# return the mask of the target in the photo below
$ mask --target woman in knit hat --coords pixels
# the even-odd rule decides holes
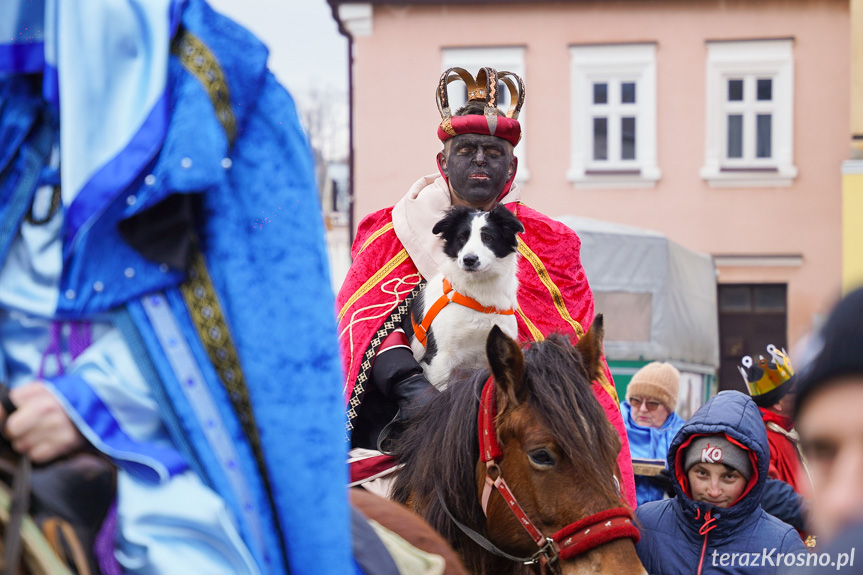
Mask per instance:
[[[657,473],[662,470],[671,441],[684,422],[675,411],[678,399],[680,372],[668,362],[652,362],[640,369],[633,377],[626,389],[626,401],[622,403],[621,408],[630,443],[630,449],[636,474],[635,480],[638,506],[650,501],[661,500],[670,489],[670,481],[667,474]],[[660,461],[652,464],[644,460]]]
[[[640,505],[636,510],[642,536],[635,548],[647,572],[668,575],[716,574],[733,575],[777,574],[783,564],[776,561],[777,555],[792,557],[795,563],[808,554],[795,529],[761,509],[769,462],[769,450],[766,432],[758,409],[749,396],[737,391],[723,391],[704,404],[683,426],[673,440],[667,456],[669,470],[674,482],[675,498]]]

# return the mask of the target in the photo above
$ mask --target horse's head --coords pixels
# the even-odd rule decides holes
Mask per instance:
[[[603,368],[601,360],[603,329],[601,314],[575,347],[566,336],[556,335],[523,348],[495,327],[487,339],[487,354],[492,373],[480,407],[480,437],[484,434],[483,412],[494,394],[490,417],[498,446],[481,446],[481,457],[476,466],[476,481],[481,500],[486,500],[486,526],[489,539],[508,554],[524,557],[534,555],[545,538],[553,539],[560,550],[560,568],[565,575],[584,573],[645,573],[635,554],[632,536],[638,537],[620,491],[621,480],[616,461],[621,442],[593,392],[592,382],[598,379]],[[488,484],[503,479],[523,512],[523,518],[507,504],[499,488],[495,489]],[[536,528],[525,527],[525,518]]]

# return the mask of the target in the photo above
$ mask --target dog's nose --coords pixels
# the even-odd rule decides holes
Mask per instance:
[[[479,257],[474,254],[465,254],[462,259],[463,266],[466,268],[471,268],[476,267],[479,261]]]

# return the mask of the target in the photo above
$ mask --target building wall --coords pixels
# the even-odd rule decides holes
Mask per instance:
[[[609,1],[484,5],[408,6],[374,5],[371,35],[355,37],[355,151],[356,221],[371,211],[395,203],[418,177],[435,171],[434,157],[441,147],[435,132],[440,120],[433,95],[440,74],[443,48],[474,46],[525,46],[527,137],[530,179],[522,185],[523,201],[550,215],[574,214],[658,230],[688,248],[716,255],[798,255],[791,265],[719,267],[719,282],[781,282],[789,284],[789,342],[795,342],[810,329],[814,315],[824,312],[839,296],[842,278],[842,162],[848,156],[850,36],[848,0]],[[707,40],[794,38],[794,161],[799,173],[790,188],[711,188],[698,175],[705,158],[705,96]],[[653,189],[575,189],[566,179],[570,148],[569,47],[575,44],[656,42],[658,163],[663,175]]]

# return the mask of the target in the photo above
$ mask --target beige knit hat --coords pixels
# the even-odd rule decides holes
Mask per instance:
[[[666,362],[651,362],[640,369],[632,378],[626,389],[626,398],[627,402],[633,396],[643,398],[654,398],[662,403],[669,412],[674,412],[677,406],[679,389],[680,373],[674,366]]]

